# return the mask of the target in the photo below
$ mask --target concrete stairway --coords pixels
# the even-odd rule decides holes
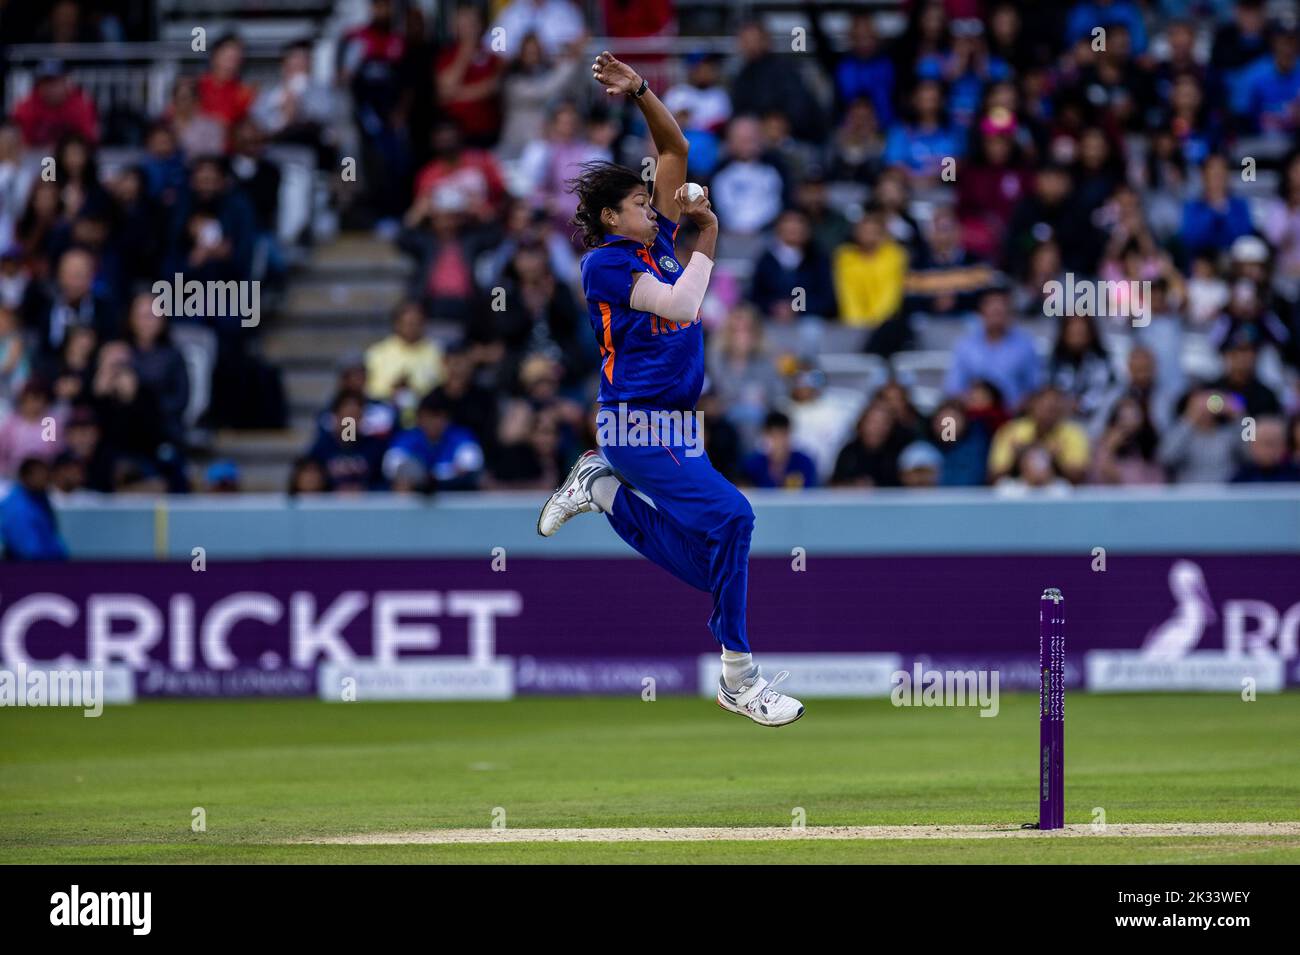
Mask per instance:
[[[263,335],[263,355],[282,370],[291,416],[289,429],[272,431],[220,431],[214,436],[213,451],[216,457],[233,459],[240,467],[242,487],[247,491],[281,491],[286,489],[291,461],[305,450],[314,436],[316,416],[332,396],[340,360],[359,353],[389,332],[391,312],[404,293],[410,263],[392,245],[365,234],[345,234],[314,251],[305,268],[294,272],[284,305]]]

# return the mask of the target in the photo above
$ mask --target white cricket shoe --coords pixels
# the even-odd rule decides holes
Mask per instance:
[[[724,709],[747,717],[760,725],[776,727],[794,722],[804,714],[804,706],[799,700],[776,691],[775,687],[789,676],[788,671],[782,671],[770,682],[762,677],[758,666],[755,666],[748,677],[742,682],[740,689],[734,691],[728,688],[724,679],[720,677],[717,703]]]
[[[596,451],[588,451],[581,455],[564,481],[550,497],[541,510],[537,525],[537,532],[544,537],[550,537],[567,521],[580,513],[601,511],[591,493],[592,483],[599,477],[613,475],[613,471]]]

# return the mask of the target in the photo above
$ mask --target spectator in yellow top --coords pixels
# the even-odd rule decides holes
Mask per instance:
[[[1032,445],[1038,445],[1050,452],[1055,470],[1076,485],[1082,480],[1089,464],[1089,443],[1085,430],[1068,418],[1069,405],[1064,394],[1056,387],[1049,385],[1036,393],[1029,401],[1025,414],[1006,423],[995,434],[989,454],[989,478],[991,484],[1012,472],[1020,451]]]
[[[835,253],[833,267],[835,289],[841,322],[856,327],[876,327],[897,313],[902,301],[907,270],[907,257],[902,247],[886,233],[882,212],[877,208],[869,208],[853,227],[852,242],[840,246]]]
[[[371,346],[365,353],[367,395],[377,399],[394,401],[401,409],[412,408],[443,379],[443,357],[441,347],[427,335],[427,322],[422,308],[417,302],[407,301],[398,306],[394,314],[392,334]]]

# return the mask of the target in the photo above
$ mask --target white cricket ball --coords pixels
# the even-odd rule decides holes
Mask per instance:
[[[686,197],[688,201],[694,201],[704,195],[704,189],[697,183],[689,182],[685,184],[686,192]]]

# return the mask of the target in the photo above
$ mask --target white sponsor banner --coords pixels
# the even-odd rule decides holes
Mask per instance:
[[[386,663],[358,660],[351,663],[322,663],[318,669],[317,682],[321,700],[336,702],[365,701],[464,700],[509,700],[515,696],[514,658],[498,657],[491,661],[482,662],[467,658],[450,658],[435,660],[409,660]]]
[[[1204,691],[1241,692],[1244,680],[1251,679],[1257,692],[1280,692],[1285,684],[1284,661],[1274,654],[1240,655],[1214,650],[1193,651],[1173,659],[1154,659],[1139,650],[1096,650],[1085,653],[1085,685],[1088,691],[1107,692],[1142,691]]]
[[[902,667],[902,655],[889,653],[840,654],[836,653],[766,654],[756,658],[766,679],[771,680],[782,670],[788,670],[790,675],[778,689],[800,699],[846,697],[888,697],[892,689],[892,674]],[[699,687],[701,695],[716,697],[721,669],[720,657],[715,654],[705,654],[698,658]]]

